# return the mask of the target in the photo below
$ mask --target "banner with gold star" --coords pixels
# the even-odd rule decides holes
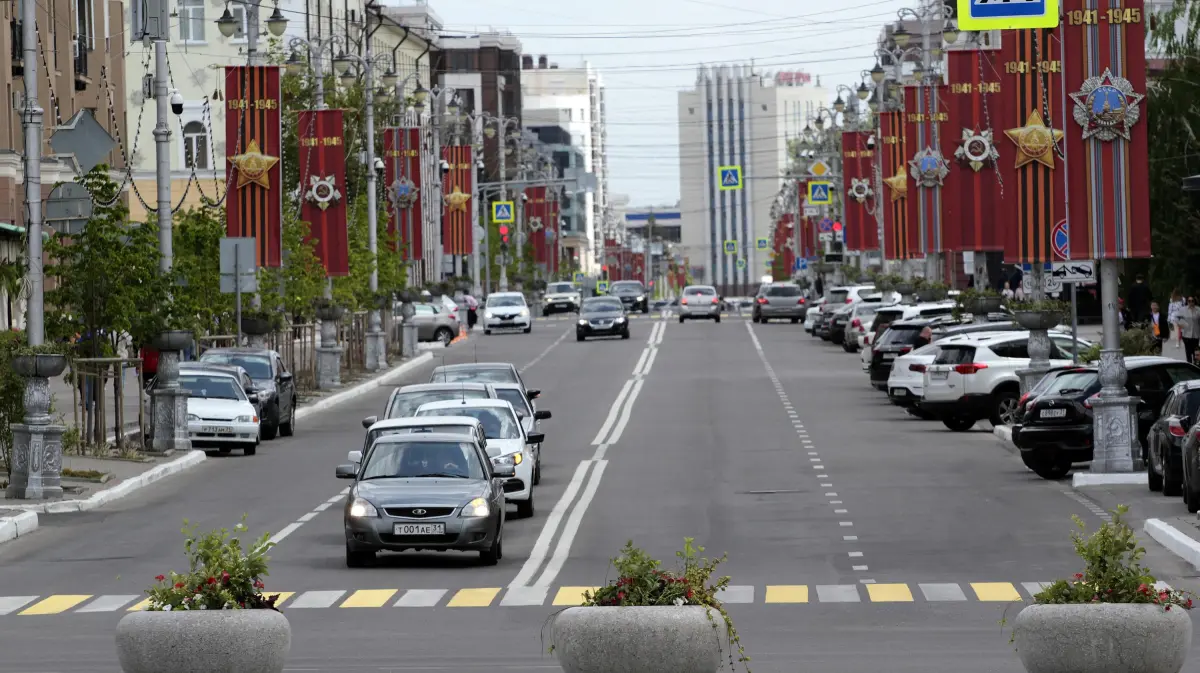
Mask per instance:
[[[344,131],[343,110],[326,109],[299,111],[297,119],[298,155],[301,202],[301,219],[309,224],[309,240],[314,241],[316,257],[322,262],[328,277],[349,275],[346,190],[345,149],[343,142]]]
[[[279,66],[226,66],[225,71],[227,177],[227,235],[231,237],[250,237],[256,239],[257,263],[260,267],[280,267],[282,263],[282,200],[285,189],[282,184],[281,147],[281,82]]]
[[[950,168],[943,187],[945,216],[943,234],[946,248],[952,250],[995,252],[1004,250],[1004,232],[1009,224],[997,219],[997,206],[1002,190],[1013,190],[1013,185],[1002,184],[998,172],[998,161],[1013,157],[1014,151],[1000,152],[996,145],[1003,133],[993,128],[1001,113],[1000,100],[1004,93],[996,67],[999,53],[997,49],[964,49],[947,52],[947,110],[949,118],[943,129],[949,142],[943,145]]]
[[[443,178],[443,252],[448,255],[471,255],[473,248],[473,229],[471,195],[473,186],[473,167],[472,148],[468,146],[448,146],[442,148],[442,159],[448,163],[450,169]]]
[[[1148,18],[1144,0],[1125,0],[1115,5],[1094,0],[1063,0],[1063,83],[1066,93],[1065,149],[1071,166],[1066,178],[1070,191],[1066,259],[1120,259],[1151,256],[1151,231],[1149,205],[1147,86],[1145,38]]]
[[[868,147],[868,140],[873,134],[869,131],[842,132],[843,173],[844,235],[845,249],[858,251],[879,249],[879,242],[877,220],[874,213],[877,201],[874,191],[874,151]]]
[[[910,244],[907,199],[910,193],[908,171],[909,150],[903,127],[903,111],[880,113],[880,145],[878,149],[883,152],[882,163],[884,194],[880,196],[884,208],[885,252],[887,259],[896,260],[910,259],[914,256]]]
[[[1065,169],[1062,144],[1064,121],[1062,75],[1058,29],[1002,31],[998,68],[1002,95],[996,96],[1001,112],[994,116],[1003,196],[998,201],[997,220],[1007,228],[1004,260],[1010,263],[1042,263],[1054,260],[1052,238],[1056,224],[1066,217]]]

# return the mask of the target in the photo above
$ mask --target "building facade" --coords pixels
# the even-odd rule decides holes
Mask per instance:
[[[88,109],[113,138],[124,138],[126,76],[122,24],[123,3],[119,0],[37,0],[39,46],[36,67],[39,77],[39,106],[43,109],[44,141],[41,147],[42,197],[47,197],[56,182],[70,182],[77,176],[70,161],[55,157],[49,141],[57,126],[69,121],[77,112]],[[0,108],[0,263],[23,266],[24,257],[22,240],[25,230],[23,157],[26,151],[20,111],[12,104],[23,96],[25,69],[21,20],[24,3],[36,0],[16,0],[0,4],[0,78],[5,98]],[[0,287],[0,328],[24,327],[24,296],[15,287]],[[105,160],[118,180],[125,167],[118,144]]]
[[[755,287],[767,260],[755,251],[755,239],[769,236],[771,206],[788,164],[788,139],[797,136],[820,107],[831,105],[830,93],[803,73],[763,74],[748,66],[725,65],[698,69],[695,89],[678,93],[678,113],[681,201],[686,206],[681,213],[681,245],[694,268],[703,268],[702,278],[694,277],[695,282],[711,283],[726,293],[743,293]],[[741,189],[722,189],[718,176],[720,167],[740,167]]]

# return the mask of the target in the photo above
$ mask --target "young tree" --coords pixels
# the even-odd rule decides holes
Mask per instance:
[[[222,294],[220,287],[220,241],[226,234],[225,209],[195,208],[175,215],[173,229],[174,269],[178,284],[173,291],[181,309],[196,317],[199,330],[211,334],[229,334],[234,332],[234,294]]]

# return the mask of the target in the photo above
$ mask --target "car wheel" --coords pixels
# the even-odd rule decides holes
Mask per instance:
[[[849,341],[844,340],[842,344],[843,350],[848,353],[853,353],[857,350],[851,345]]]
[[[631,333],[627,330],[622,333],[621,337],[623,340],[627,340],[631,338]]]
[[[685,322],[685,317],[681,315],[679,318],[679,323],[681,323],[681,324]]]
[[[535,511],[534,502],[534,492],[531,488],[529,499],[524,501],[516,501],[518,518],[529,518],[533,517]]]
[[[799,318],[792,318],[791,321],[792,324],[796,324],[800,322]]]
[[[549,317],[551,314],[551,312],[547,310],[544,310],[543,313],[543,317]]]
[[[1145,460],[1148,479],[1149,490],[1153,492],[1158,492],[1163,490],[1163,475],[1158,474],[1154,469],[1153,460],[1149,459]]]
[[[360,568],[367,567],[375,561],[377,554],[373,551],[353,551],[347,543],[345,552],[346,560],[346,566],[350,568]]]
[[[1037,461],[1032,469],[1040,477],[1047,480],[1060,480],[1066,477],[1070,473],[1072,466],[1069,460],[1058,458]]]
[[[1019,399],[1019,394],[1017,390],[1008,388],[996,391],[993,395],[995,399],[995,406],[992,415],[989,420],[993,426],[1008,425],[1012,425],[1015,421],[1015,415],[1018,407]]]
[[[503,556],[502,545],[503,525],[498,527],[495,539],[490,547],[480,552],[480,561],[481,565],[490,566],[496,565]]]
[[[956,432],[965,432],[971,430],[977,422],[972,417],[957,416],[943,418],[943,424],[949,429]]]
[[[720,323],[721,321],[721,317],[722,316],[718,315],[714,317],[714,321],[717,323]]]
[[[936,416],[925,410],[914,406],[905,410],[910,415],[920,420],[929,421],[936,420]]]
[[[295,430],[296,420],[295,416],[296,412],[296,403],[293,399],[288,421],[280,426],[279,431],[280,435],[284,437],[290,437],[294,436]]]
[[[587,339],[586,338],[585,336],[581,334],[577,334],[577,341],[579,342],[583,342]]]
[[[454,337],[454,333],[449,328],[443,327],[438,329],[434,336],[435,340],[442,343],[445,346],[449,346]]]
[[[647,304],[643,306],[642,313],[645,314],[649,314],[650,312],[650,308],[648,304]]]
[[[484,335],[489,335],[491,334],[491,330],[485,328],[483,331]]]
[[[532,326],[530,326],[523,329],[523,333],[527,334],[531,333],[532,329]]]
[[[1195,513],[1200,512],[1200,492],[1194,491],[1187,474],[1187,470],[1184,468],[1183,480],[1182,497],[1189,513]]]
[[[533,478],[533,483],[535,486],[540,484],[541,476],[540,460],[540,456],[535,464]]]
[[[276,438],[278,432],[280,421],[280,410],[277,403],[272,412],[270,412],[268,417],[270,420],[265,419],[261,426],[261,435],[264,440],[272,440]]]
[[[257,441],[254,445],[248,445],[244,448],[243,452],[245,456],[251,456],[256,455],[258,445]]]

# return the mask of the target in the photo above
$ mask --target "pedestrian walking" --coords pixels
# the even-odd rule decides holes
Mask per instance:
[[[1007,300],[1013,300],[1015,297],[1015,293],[1011,287],[1009,281],[1005,281],[1001,293],[1003,298]]]
[[[1177,318],[1178,312],[1186,306],[1186,302],[1178,286],[1172,291],[1169,303],[1167,309],[1167,327],[1168,333],[1165,337],[1169,339],[1171,333],[1175,333],[1176,339],[1178,339],[1177,330]]]
[[[468,330],[473,330],[477,323],[479,302],[472,294],[467,294],[463,297],[467,307]]]
[[[1151,330],[1156,341],[1158,353],[1161,355],[1165,338],[1169,335],[1169,328],[1166,328],[1167,322],[1161,314],[1159,306],[1157,302],[1151,302],[1150,310],[1149,323]]]
[[[1181,340],[1185,353],[1185,360],[1190,363],[1195,363],[1195,356],[1198,342],[1200,342],[1200,309],[1197,305],[1195,296],[1188,296],[1185,307],[1179,311],[1177,316],[1180,338],[1177,342],[1177,348]]]
[[[1131,323],[1145,323],[1149,316],[1152,299],[1151,289],[1146,285],[1143,275],[1137,274],[1133,285],[1128,292],[1128,306]]]

